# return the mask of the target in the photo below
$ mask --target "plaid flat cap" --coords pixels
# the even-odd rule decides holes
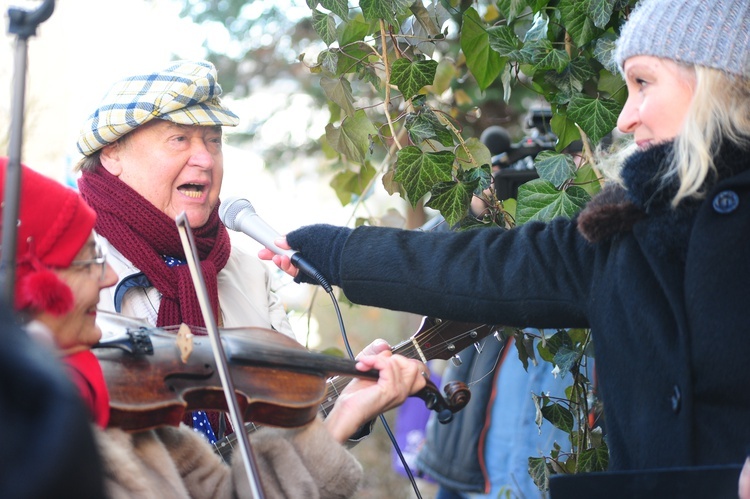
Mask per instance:
[[[212,63],[205,61],[175,61],[165,69],[152,73],[127,77],[115,83],[105,96],[99,107],[87,120],[81,130],[77,146],[82,155],[88,156],[138,127],[155,118],[161,119],[184,125],[217,126],[236,126],[240,119],[220,103],[219,97],[223,91],[217,81],[217,72]]]

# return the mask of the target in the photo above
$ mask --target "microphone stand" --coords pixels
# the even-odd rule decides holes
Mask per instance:
[[[15,282],[15,266],[17,242],[17,230],[19,206],[19,197],[21,182],[21,157],[24,117],[28,38],[36,34],[36,27],[49,18],[54,10],[54,0],[45,0],[36,10],[27,11],[12,7],[8,9],[9,25],[8,33],[17,35],[15,54],[13,91],[15,96],[11,104],[11,123],[9,145],[9,154],[7,166],[3,204],[2,233],[0,268],[0,278],[2,282],[2,299],[11,310],[13,305]]]

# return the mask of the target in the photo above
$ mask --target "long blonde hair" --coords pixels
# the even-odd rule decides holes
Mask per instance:
[[[715,172],[714,158],[722,143],[728,141],[742,147],[750,144],[750,78],[727,74],[719,70],[699,66],[695,66],[696,81],[694,94],[681,131],[675,139],[674,150],[664,181],[679,179],[679,188],[671,204],[676,207],[683,199],[694,198],[702,198],[705,194],[703,187],[708,177]]]

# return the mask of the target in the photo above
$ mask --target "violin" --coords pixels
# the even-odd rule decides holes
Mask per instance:
[[[158,328],[121,315],[99,311],[97,321],[105,338],[92,348],[101,365],[110,394],[110,425],[132,431],[149,429],[165,425],[177,426],[181,421],[186,410],[227,410],[228,406],[219,377],[209,339],[199,327],[186,331],[178,327]],[[285,427],[303,426],[314,419],[326,394],[326,380],[334,375],[378,379],[378,370],[358,371],[355,361],[309,351],[294,340],[269,329],[247,327],[220,329],[220,335],[235,386],[235,395],[244,420],[266,425]],[[452,414],[468,403],[468,396],[454,397],[454,402],[447,402],[429,379],[427,386],[417,394],[432,409],[442,414]]]
[[[458,353],[483,338],[493,334],[498,335],[499,326],[444,320],[425,316],[418,330],[410,337],[391,348],[392,353],[426,362],[433,359],[449,360],[451,358],[456,358]],[[451,413],[438,411],[438,420],[444,423],[449,422],[453,412],[463,409],[470,399],[471,394],[464,382],[453,382],[444,385],[444,391]],[[326,380],[327,386],[326,394],[318,411],[325,416],[333,407],[340,393],[351,380],[350,377],[336,376]],[[214,450],[225,462],[229,462],[237,440],[237,433],[232,433],[214,442]],[[248,421],[245,425],[246,434],[250,434],[259,429],[260,425]],[[430,401],[423,398],[429,407]]]

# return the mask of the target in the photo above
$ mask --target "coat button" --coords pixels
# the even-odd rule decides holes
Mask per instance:
[[[681,393],[679,388],[676,384],[673,388],[673,393],[671,397],[671,405],[673,412],[677,413],[680,411],[681,401]]]
[[[736,210],[739,204],[739,196],[733,191],[726,190],[718,193],[714,198],[712,204],[715,211],[721,214],[727,214]]]

